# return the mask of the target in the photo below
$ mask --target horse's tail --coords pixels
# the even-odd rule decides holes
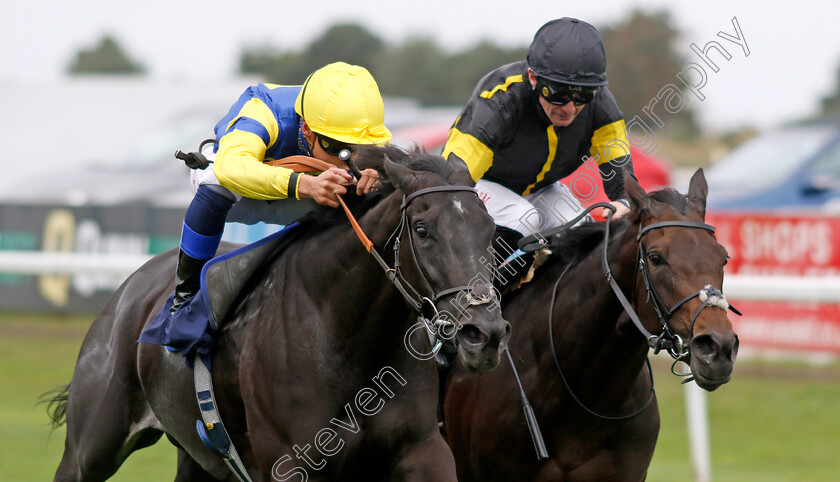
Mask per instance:
[[[50,419],[53,429],[60,428],[66,421],[66,410],[70,388],[70,384],[55,387],[43,393],[38,400],[38,404],[47,404],[47,412]]]

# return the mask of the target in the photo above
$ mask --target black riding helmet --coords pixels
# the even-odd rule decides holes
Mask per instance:
[[[552,82],[590,87],[606,86],[606,56],[602,38],[596,29],[588,23],[574,18],[565,17],[547,22],[536,33],[527,53],[527,63],[535,76]]]

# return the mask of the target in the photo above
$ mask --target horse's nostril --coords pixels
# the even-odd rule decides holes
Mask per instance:
[[[694,337],[691,343],[691,351],[693,355],[705,358],[713,357],[718,352],[719,348],[718,344],[711,335],[706,334],[700,335]]]
[[[734,335],[734,341],[733,348],[731,352],[731,359],[733,362],[736,360],[739,347],[739,339],[737,335]]]
[[[466,341],[472,344],[482,344],[486,342],[487,338],[477,327],[470,325],[466,325],[460,330],[462,335]]]

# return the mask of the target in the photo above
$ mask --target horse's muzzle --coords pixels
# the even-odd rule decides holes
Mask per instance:
[[[496,367],[500,361],[502,350],[510,335],[510,324],[502,318],[498,310],[487,311],[483,309],[472,310],[472,317],[464,317],[459,321],[461,326],[455,338],[458,346],[459,359],[471,372],[483,372]]]
[[[724,335],[713,333],[708,333],[697,335],[692,338],[690,345],[691,358],[689,364],[696,383],[702,388],[708,391],[713,391],[730,380],[732,371],[739,347],[739,341],[737,336],[733,331]]]

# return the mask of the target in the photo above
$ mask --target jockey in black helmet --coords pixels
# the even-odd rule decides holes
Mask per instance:
[[[620,168],[633,171],[623,116],[607,87],[605,50],[600,35],[591,24],[572,18],[561,18],[547,23],[538,30],[529,49],[526,60],[499,67],[482,78],[451,129],[442,155],[450,159],[458,158],[466,162],[480,194],[498,227],[495,248],[502,257],[508,256],[521,237],[563,225],[583,210],[576,195],[593,193],[576,193],[557,181],[570,175],[591,157],[594,172],[599,173],[606,193],[620,217],[629,210]],[[507,263],[513,274],[499,273],[509,280],[520,276],[529,263]]]

